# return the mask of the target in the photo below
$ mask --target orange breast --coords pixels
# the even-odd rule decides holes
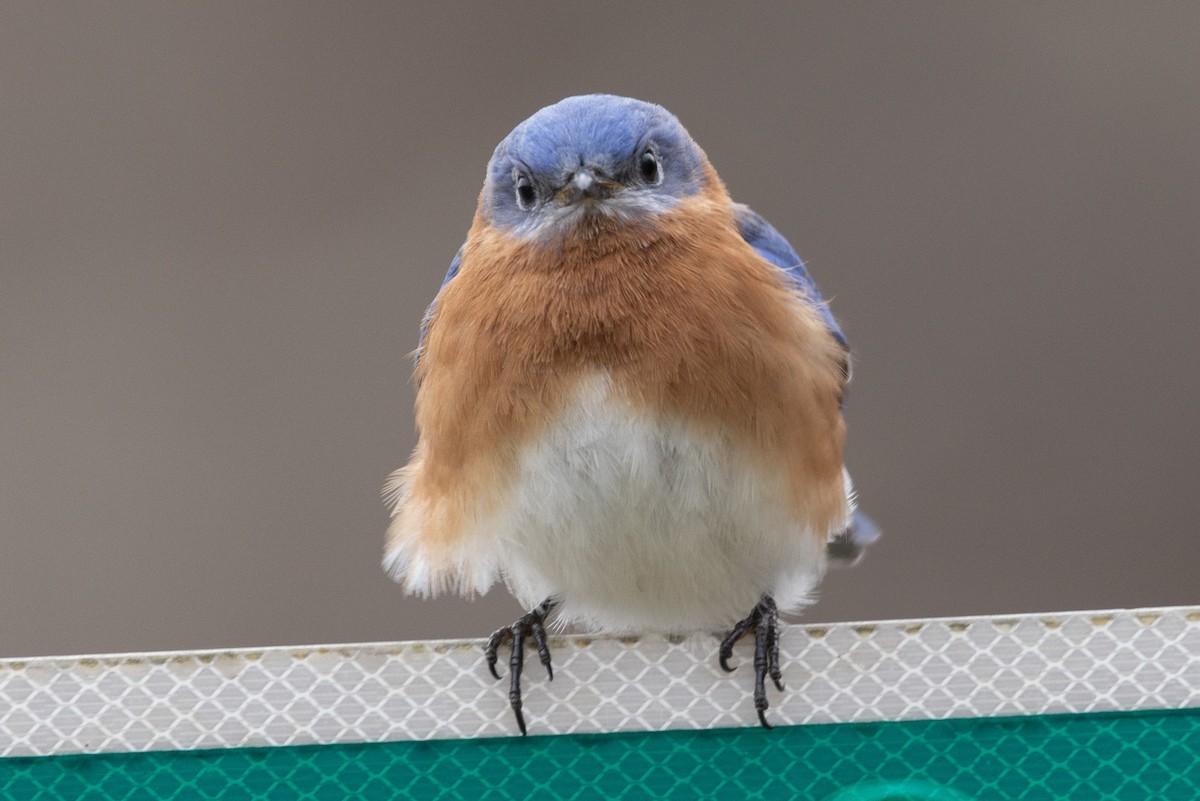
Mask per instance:
[[[647,414],[690,420],[699,429],[743,443],[748,456],[772,470],[787,471],[795,516],[821,537],[847,513],[842,477],[844,426],[839,406],[842,353],[814,310],[790,290],[780,272],[757,255],[738,235],[728,197],[713,173],[708,188],[645,228],[597,221],[566,245],[523,242],[491,228],[478,213],[464,249],[459,275],[441,291],[418,370],[417,422],[421,440],[409,470],[409,503],[439,511],[421,526],[424,547],[451,546],[461,533],[465,517],[502,501],[521,448],[561,411],[581,377],[607,370],[614,389]]]

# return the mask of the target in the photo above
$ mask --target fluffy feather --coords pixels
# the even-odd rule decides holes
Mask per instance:
[[[562,599],[564,616],[606,629],[717,627],[745,614],[763,592],[774,592],[782,607],[800,603],[821,576],[825,541],[850,523],[851,503],[843,471],[844,425],[840,411],[844,350],[824,324],[822,313],[742,238],[725,188],[705,161],[705,188],[649,220],[635,221],[597,214],[580,220],[572,237],[548,242],[514,235],[493,226],[480,205],[454,279],[445,285],[430,316],[417,371],[419,444],[412,460],[388,485],[396,503],[385,563],[410,592],[480,592],[502,576],[527,605],[552,595]]]

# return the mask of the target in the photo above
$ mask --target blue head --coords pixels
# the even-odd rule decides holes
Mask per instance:
[[[490,161],[482,201],[484,214],[493,225],[519,236],[542,239],[564,234],[582,220],[612,218],[627,221],[646,220],[677,205],[680,199],[699,192],[705,183],[703,154],[676,118],[662,107],[634,99],[608,95],[587,95],[568,98],[542,109],[520,124],[498,145]]]

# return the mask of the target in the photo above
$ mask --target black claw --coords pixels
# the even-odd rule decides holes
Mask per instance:
[[[497,631],[490,636],[485,648],[485,658],[487,666],[490,672],[495,679],[499,680],[500,676],[496,670],[496,666],[498,659],[498,648],[505,637],[509,632],[508,627]]]
[[[719,663],[726,672],[733,672],[728,663],[734,645],[752,626],[755,631],[755,646],[754,657],[755,679],[753,699],[760,723],[766,729],[774,728],[767,722],[765,712],[770,707],[766,696],[765,680],[769,676],[777,690],[784,690],[781,678],[778,629],[778,611],[773,598],[765,595],[748,616],[737,623],[719,647]]]
[[[520,732],[522,736],[527,736],[526,724],[522,713],[519,700],[518,700],[513,709]]]
[[[497,679],[501,678],[496,670],[499,646],[506,638],[511,640],[509,699],[521,734],[527,733],[524,717],[520,682],[523,669],[525,636],[530,636],[533,640],[541,662],[546,667],[549,677],[553,679],[550,654],[543,622],[557,603],[547,600],[509,626],[499,629],[490,636],[485,647],[485,660],[490,673]]]
[[[540,661],[546,669],[549,681],[553,681],[553,670],[551,662],[551,657],[546,637],[547,637],[543,623],[538,618],[531,622],[530,629],[531,635],[538,653]]]
[[[520,731],[523,737],[527,734],[526,725],[522,710],[523,705],[522,703],[520,685],[519,686],[520,673],[519,669],[511,672],[511,679],[509,695],[510,704],[513,710]]]
[[[735,668],[729,666],[728,661],[730,654],[725,653],[725,641],[723,641],[721,648],[719,651],[718,658],[719,663],[722,670],[728,673],[732,673]]]
[[[512,637],[512,649],[510,659],[510,687],[509,694],[510,704],[515,714],[522,735],[526,735],[526,727],[522,712],[522,703],[520,683],[520,678],[523,670],[524,638],[523,626],[519,622],[511,627]]]
[[[778,611],[773,599],[768,598],[769,605],[768,638],[767,646],[768,654],[768,674],[777,690],[781,692],[785,689],[781,679],[780,654],[778,624]]]
[[[732,655],[732,651],[735,644],[757,620],[753,611],[750,616],[738,622],[722,642],[719,648],[719,662],[724,672],[733,672],[734,668],[728,666],[728,660]]]

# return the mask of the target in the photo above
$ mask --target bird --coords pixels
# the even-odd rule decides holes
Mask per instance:
[[[845,465],[845,394],[851,371],[847,341],[799,256],[780,232],[748,207],[734,202],[708,158],[673,114],[655,103],[607,94],[572,96],[541,109],[516,126],[494,149],[469,230],[420,326],[414,371],[418,441],[408,464],[388,477],[383,493],[391,511],[382,566],[410,594],[476,596],[502,581],[528,612],[487,639],[484,658],[493,677],[504,644],[510,645],[509,701],[521,734],[527,733],[521,682],[527,640],[553,680],[548,624],[600,633],[728,631],[717,652],[725,671],[737,640],[754,630],[754,704],[760,724],[768,729],[766,679],[782,692],[778,615],[807,605],[829,562],[853,562],[880,531],[858,508]]]

